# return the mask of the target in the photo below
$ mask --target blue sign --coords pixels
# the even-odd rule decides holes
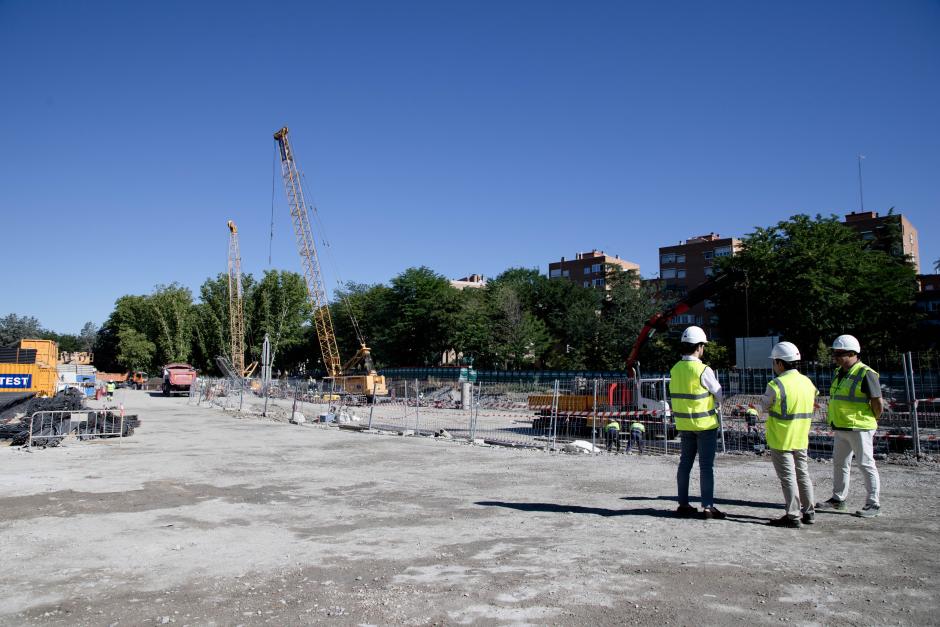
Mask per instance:
[[[32,374],[0,374],[0,389],[7,388],[18,388],[26,389],[32,387]]]

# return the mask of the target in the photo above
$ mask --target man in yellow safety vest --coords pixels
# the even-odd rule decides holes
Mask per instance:
[[[884,407],[878,374],[859,360],[860,345],[857,339],[850,335],[840,335],[834,342],[832,348],[832,358],[838,367],[831,384],[828,411],[828,421],[834,432],[833,455],[833,493],[830,499],[815,506],[819,509],[847,510],[845,500],[848,495],[851,463],[854,456],[863,475],[867,491],[866,505],[854,515],[864,518],[872,518],[880,515],[880,478],[873,456],[873,436]]]
[[[680,349],[683,357],[671,368],[669,389],[672,411],[681,440],[681,452],[677,475],[678,501],[677,516],[688,517],[696,514],[697,510],[689,504],[689,479],[694,460],[698,457],[701,489],[702,515],[705,519],[722,519],[726,516],[714,506],[714,459],[716,450],[719,422],[716,407],[721,403],[721,387],[712,369],[701,361],[707,339],[705,332],[698,326],[689,326],[682,334]]]
[[[606,451],[611,452],[613,444],[616,444],[617,451],[621,452],[620,431],[620,425],[616,418],[609,418],[605,428],[606,444]]]
[[[108,402],[113,401],[113,396],[116,386],[113,381],[108,381],[106,385],[107,398]]]
[[[808,467],[808,445],[810,428],[814,414],[815,400],[818,392],[811,380],[796,369],[801,357],[798,347],[789,342],[780,342],[773,347],[770,357],[775,378],[768,383],[761,405],[768,413],[766,428],[766,439],[776,473],[783,491],[786,511],[783,516],[769,521],[769,525],[781,527],[799,528],[804,524],[813,524],[815,520],[813,486]]]
[[[626,452],[629,453],[633,444],[636,443],[638,447],[639,453],[643,454],[643,438],[646,430],[644,424],[634,420],[630,425],[629,429],[630,431],[630,439],[627,441]]]

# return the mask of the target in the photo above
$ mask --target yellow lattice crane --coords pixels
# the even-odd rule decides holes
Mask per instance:
[[[314,323],[327,376],[335,380],[341,389],[349,393],[369,396],[376,395],[388,395],[384,376],[378,375],[373,366],[370,350],[366,344],[354,315],[348,311],[360,345],[355,356],[345,364],[341,362],[319,260],[304,194],[301,176],[288,139],[288,127],[283,127],[273,135],[279,150],[281,169],[298,247],[303,267],[307,292],[313,311]],[[361,362],[365,367],[366,375],[347,374],[347,372]]]
[[[228,269],[230,339],[231,343],[230,352],[230,357],[234,372],[241,376],[246,377],[250,376],[256,367],[256,362],[246,369],[245,364],[244,321],[244,300],[241,269],[241,263],[237,225],[230,219],[227,223],[229,231]]]

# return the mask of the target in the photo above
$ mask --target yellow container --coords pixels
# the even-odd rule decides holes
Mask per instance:
[[[58,349],[57,344],[54,340],[34,339],[24,339],[20,341],[20,349],[35,349],[37,352],[36,363],[43,367],[50,367],[54,369],[58,362]]]
[[[32,392],[42,396],[54,396],[57,382],[57,372],[55,367],[49,368],[43,367],[37,364],[14,364],[0,363],[0,392],[8,393],[13,392]]]

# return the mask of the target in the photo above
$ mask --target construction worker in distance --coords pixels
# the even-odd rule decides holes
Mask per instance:
[[[620,425],[616,418],[609,418],[605,427],[606,447],[607,452],[611,452],[612,446],[616,443],[617,452],[621,452],[620,431]]]
[[[111,403],[113,400],[113,395],[116,387],[114,381],[109,380],[106,385],[107,399]]]
[[[769,382],[761,402],[762,408],[767,411],[766,436],[767,446],[771,452],[772,461],[783,491],[786,514],[767,523],[772,526],[798,528],[805,524],[813,524],[815,520],[813,486],[808,467],[808,454],[809,432],[814,415],[815,401],[818,392],[812,381],[797,370],[801,356],[797,347],[789,342],[780,342],[773,347],[770,357],[775,378]]]
[[[630,439],[627,441],[626,452],[629,453],[631,449],[632,444],[636,443],[638,447],[639,453],[643,454],[643,439],[645,432],[645,424],[635,421],[630,424]]]
[[[746,433],[749,434],[753,432],[758,434],[757,421],[759,414],[758,410],[754,407],[748,406],[745,411]]]
[[[721,387],[713,370],[701,361],[707,341],[705,332],[699,326],[690,326],[682,333],[680,351],[683,357],[671,368],[669,389],[675,423],[681,439],[681,452],[677,476],[679,506],[675,512],[681,517],[690,517],[698,512],[689,503],[689,479],[694,460],[698,457],[701,489],[702,515],[704,519],[722,519],[726,516],[714,506],[714,459],[716,451],[719,422],[716,408],[720,405],[722,394]]]
[[[839,335],[832,344],[832,359],[838,367],[832,380],[828,410],[828,421],[834,432],[833,457],[833,494],[826,502],[816,504],[817,509],[828,509],[843,511],[847,509],[846,500],[849,489],[851,463],[854,456],[865,481],[867,492],[866,505],[854,515],[864,518],[872,518],[880,515],[880,480],[873,453],[873,436],[884,407],[878,373],[859,360],[860,345],[857,339],[850,335]]]

